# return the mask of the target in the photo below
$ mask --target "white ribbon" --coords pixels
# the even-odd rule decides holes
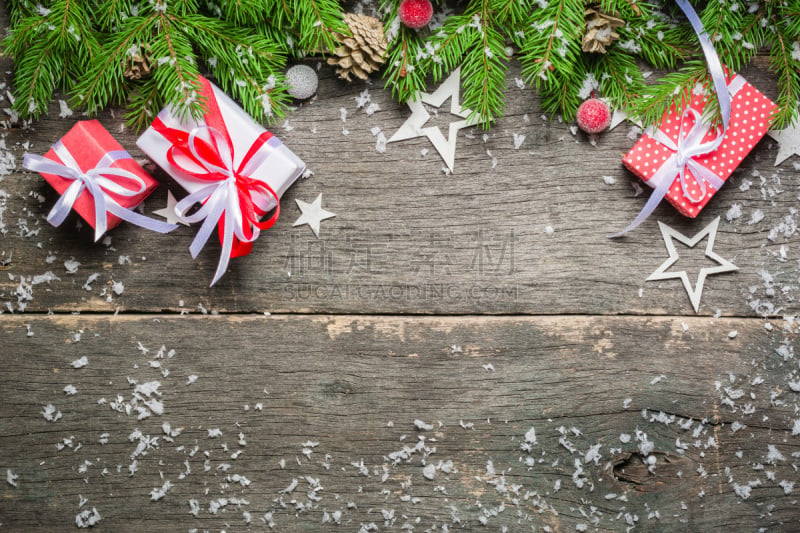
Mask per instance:
[[[708,65],[708,70],[718,97],[721,114],[721,132],[711,141],[705,143],[701,141],[709,131],[709,126],[703,123],[700,113],[688,106],[683,112],[677,137],[677,144],[660,129],[650,136],[675,152],[646,183],[655,189],[637,217],[623,230],[608,237],[616,238],[636,228],[650,216],[667,193],[676,176],[679,178],[683,195],[692,203],[698,203],[706,196],[708,184],[718,190],[725,182],[712,171],[699,164],[694,158],[711,153],[719,147],[724,140],[730,118],[732,97],[744,86],[744,79],[738,75],[728,85],[725,80],[724,71],[712,43],[699,18],[687,0],[676,0],[677,4],[684,12],[697,35]],[[685,177],[687,167],[691,171],[700,189],[699,198],[691,195]],[[684,125],[691,114],[696,124],[684,135]]]
[[[647,132],[652,138],[674,152],[653,175],[646,183],[654,189],[648,201],[634,220],[623,230],[610,236],[612,238],[618,237],[637,227],[649,217],[669,191],[677,176],[684,197],[692,203],[699,203],[706,195],[708,191],[707,187],[711,186],[718,191],[726,182],[712,171],[694,159],[717,149],[724,139],[724,130],[711,141],[703,143],[702,140],[710,130],[709,124],[703,123],[701,113],[692,108],[687,108],[682,114],[678,134],[677,143],[661,129]],[[726,88],[731,98],[743,88],[746,82],[742,76],[736,75]],[[700,190],[696,196],[691,193],[686,176],[686,169],[690,170]],[[694,119],[694,125],[684,134],[686,121],[690,119]]]
[[[221,218],[224,225],[221,254],[215,274],[210,286],[214,285],[224,274],[230,260],[234,234],[241,242],[254,242],[260,234],[259,228],[253,226],[251,238],[246,237],[243,222],[234,168],[234,156],[222,133],[212,127],[201,125],[191,130],[187,144],[192,154],[206,171],[225,175],[226,179],[213,183],[190,194],[178,202],[175,207],[175,213],[189,223],[204,221],[190,247],[191,258],[196,258],[205,245]],[[196,145],[200,132],[207,130],[217,148],[224,166],[215,165],[201,156],[197,149]],[[242,171],[242,175],[247,175],[269,157],[269,150],[263,150],[251,159]],[[186,214],[198,203],[203,204],[198,210],[190,215]]]
[[[56,175],[72,181],[48,214],[47,219],[53,226],[59,226],[64,220],[81,194],[85,189],[93,198],[95,210],[95,242],[107,231],[107,212],[134,224],[159,233],[168,233],[178,226],[146,217],[122,206],[112,197],[108,193],[126,197],[133,197],[140,194],[146,190],[146,184],[142,178],[127,170],[109,166],[116,161],[124,159],[132,159],[128,152],[121,150],[107,152],[94,168],[84,172],[61,141],[57,141],[52,148],[63,164],[41,156],[32,154],[24,154],[23,167],[29,170],[41,173]],[[136,188],[128,188],[105,176],[117,176],[131,180]]]

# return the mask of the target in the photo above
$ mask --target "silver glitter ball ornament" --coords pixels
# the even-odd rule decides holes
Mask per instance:
[[[316,93],[318,85],[318,77],[314,69],[309,66],[300,64],[292,67],[286,72],[286,78],[288,86],[288,93],[296,99],[308,99]]]

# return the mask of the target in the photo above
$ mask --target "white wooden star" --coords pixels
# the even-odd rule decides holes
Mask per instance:
[[[319,239],[320,221],[337,216],[334,213],[324,210],[321,205],[322,199],[322,194],[321,192],[311,204],[298,199],[295,200],[302,213],[300,217],[294,222],[293,226],[297,226],[307,224],[311,229],[317,238]]]
[[[433,94],[419,92],[416,99],[409,100],[407,104],[412,111],[412,114],[387,142],[395,142],[423,136],[428,138],[442,157],[449,169],[453,172],[457,136],[457,132],[463,128],[473,126],[482,122],[481,116],[476,115],[468,119],[473,110],[462,107],[459,102],[460,80],[460,69],[456,69],[451,74],[439,87]],[[431,117],[423,104],[427,104],[438,109],[449,97],[451,101],[450,113],[464,119],[450,123],[448,129],[448,138],[444,136],[437,126],[423,127]]]
[[[712,251],[720,219],[718,217],[697,234],[690,239],[659,221],[659,226],[670,257],[654,272],[645,281],[652,281],[679,278],[683,283],[695,311],[698,312],[705,280],[708,275],[739,270],[736,266]],[[672,272],[666,272],[679,258],[673,240],[677,240],[687,246],[692,248],[708,235],[705,256],[717,262],[719,266],[701,268],[698,274],[696,283],[693,287],[685,270]]]
[[[779,149],[774,166],[778,166],[784,161],[793,155],[800,155],[800,119],[793,124],[782,130],[778,131],[771,130],[767,132],[769,136],[779,143]]]
[[[168,190],[167,207],[154,211],[153,214],[166,218],[168,224],[174,224],[179,223],[189,227],[189,225],[183,218],[179,216],[175,208],[177,202],[171,191]]]
[[[623,110],[619,109],[614,109],[610,102],[606,99],[603,99],[613,110],[610,124],[607,131],[611,131],[619,125],[627,120],[633,124],[639,126],[641,129],[641,122],[637,120],[632,120],[628,118],[627,114]]]

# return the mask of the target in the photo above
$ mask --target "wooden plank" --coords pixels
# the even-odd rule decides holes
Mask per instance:
[[[197,311],[199,306],[221,312],[441,313],[556,314],[693,314],[679,281],[645,283],[645,279],[668,257],[656,221],[660,219],[691,237],[717,216],[723,216],[715,250],[741,267],[739,273],[716,276],[707,281],[701,313],[746,316],[799,312],[795,272],[799,238],[795,227],[796,181],[791,159],[775,169],[776,143],[764,139],[698,220],[683,219],[668,205],[661,206],[646,224],[622,240],[610,241],[605,235],[625,226],[644,204],[644,197],[634,197],[635,178],[621,166],[621,156],[632,144],[627,124],[601,136],[594,147],[582,133],[574,137],[565,123],[542,121],[533,89],[516,89],[517,65],[508,76],[508,115],[483,137],[479,129],[459,136],[455,175],[445,176],[440,160],[425,138],[395,143],[379,154],[371,128],[380,128],[389,137],[409,115],[407,107],[393,102],[379,84],[349,84],[333,78],[329,69],[322,69],[318,98],[292,112],[286,124],[272,129],[309,164],[315,175],[296,184],[283,199],[283,214],[276,227],[260,238],[251,256],[234,260],[226,277],[214,289],[208,290],[220,246],[212,242],[195,262],[187,252],[197,228],[183,228],[165,237],[126,224],[112,231],[106,244],[94,244],[88,226],[76,232],[74,215],[59,229],[43,221],[56,196],[38,176],[18,169],[1,180],[4,234],[0,240],[0,258],[8,275],[0,279],[0,306],[31,311]],[[61,120],[55,102],[49,116],[25,128],[14,128],[0,134],[18,166],[25,150],[40,153],[69,129],[79,114]],[[320,240],[306,227],[291,227],[299,214],[294,199],[310,201],[323,192],[324,206],[338,216],[323,222]],[[137,158],[145,158],[135,147],[136,133],[123,128],[119,109],[99,118]],[[166,189],[181,193],[159,170],[154,173],[167,184],[145,203],[147,213],[166,205]],[[756,67],[744,73],[769,94],[774,81],[764,68]],[[678,250],[694,271],[705,262],[701,247]],[[371,115],[356,107],[355,98],[365,89],[380,109]],[[48,271],[60,279],[26,288],[31,280]],[[734,204],[742,207],[742,216],[728,223],[723,217]],[[63,263],[73,258],[82,264],[74,275],[67,273]],[[124,283],[125,292],[119,296],[109,290],[112,280]],[[515,151],[513,134],[526,135],[521,147]],[[347,110],[347,122],[340,121],[340,108]],[[96,273],[97,280],[85,288],[87,279]]]
[[[193,317],[80,315],[76,316],[7,316],[0,324],[4,347],[0,376],[0,425],[1,473],[11,472],[0,490],[0,523],[9,531],[69,530],[80,511],[98,510],[100,531],[265,530],[265,513],[280,532],[338,529],[350,531],[448,531],[477,529],[485,521],[487,531],[710,531],[798,530],[800,523],[797,510],[798,398],[787,383],[797,381],[795,322],[773,322],[771,334],[759,319],[596,317],[367,317],[351,316]],[[642,459],[651,455],[656,461],[651,474]],[[88,365],[77,370],[71,364],[85,355]],[[136,419],[147,402],[151,417]],[[190,515],[190,500],[197,501],[197,516]],[[164,497],[152,498],[169,480]],[[70,384],[78,390],[73,396],[64,394]]]

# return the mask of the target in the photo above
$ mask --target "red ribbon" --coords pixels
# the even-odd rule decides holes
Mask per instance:
[[[235,178],[239,203],[243,220],[243,228],[244,237],[250,240],[241,240],[234,235],[230,258],[246,255],[252,251],[253,227],[263,230],[270,229],[276,222],[280,212],[279,198],[273,189],[264,181],[251,178],[243,173],[248,164],[273,135],[268,131],[264,131],[253,143],[235,171],[232,167],[235,160],[233,143],[223,117],[210,82],[203,77],[198,77],[202,88],[201,93],[207,97],[206,102],[208,110],[203,117],[207,127],[220,133],[226,145],[232,161],[225,161],[219,146],[217,135],[210,135],[211,143],[187,131],[168,127],[157,117],[151,126],[172,144],[167,152],[167,159],[173,167],[199,180],[211,182],[223,182],[230,177],[229,171]],[[257,206],[253,197],[259,193],[273,198],[275,202],[274,214],[264,222],[259,219],[267,213]],[[218,226],[219,240],[223,242],[224,228],[224,219],[220,218]],[[205,171],[196,171],[181,163],[179,159],[187,160]]]

